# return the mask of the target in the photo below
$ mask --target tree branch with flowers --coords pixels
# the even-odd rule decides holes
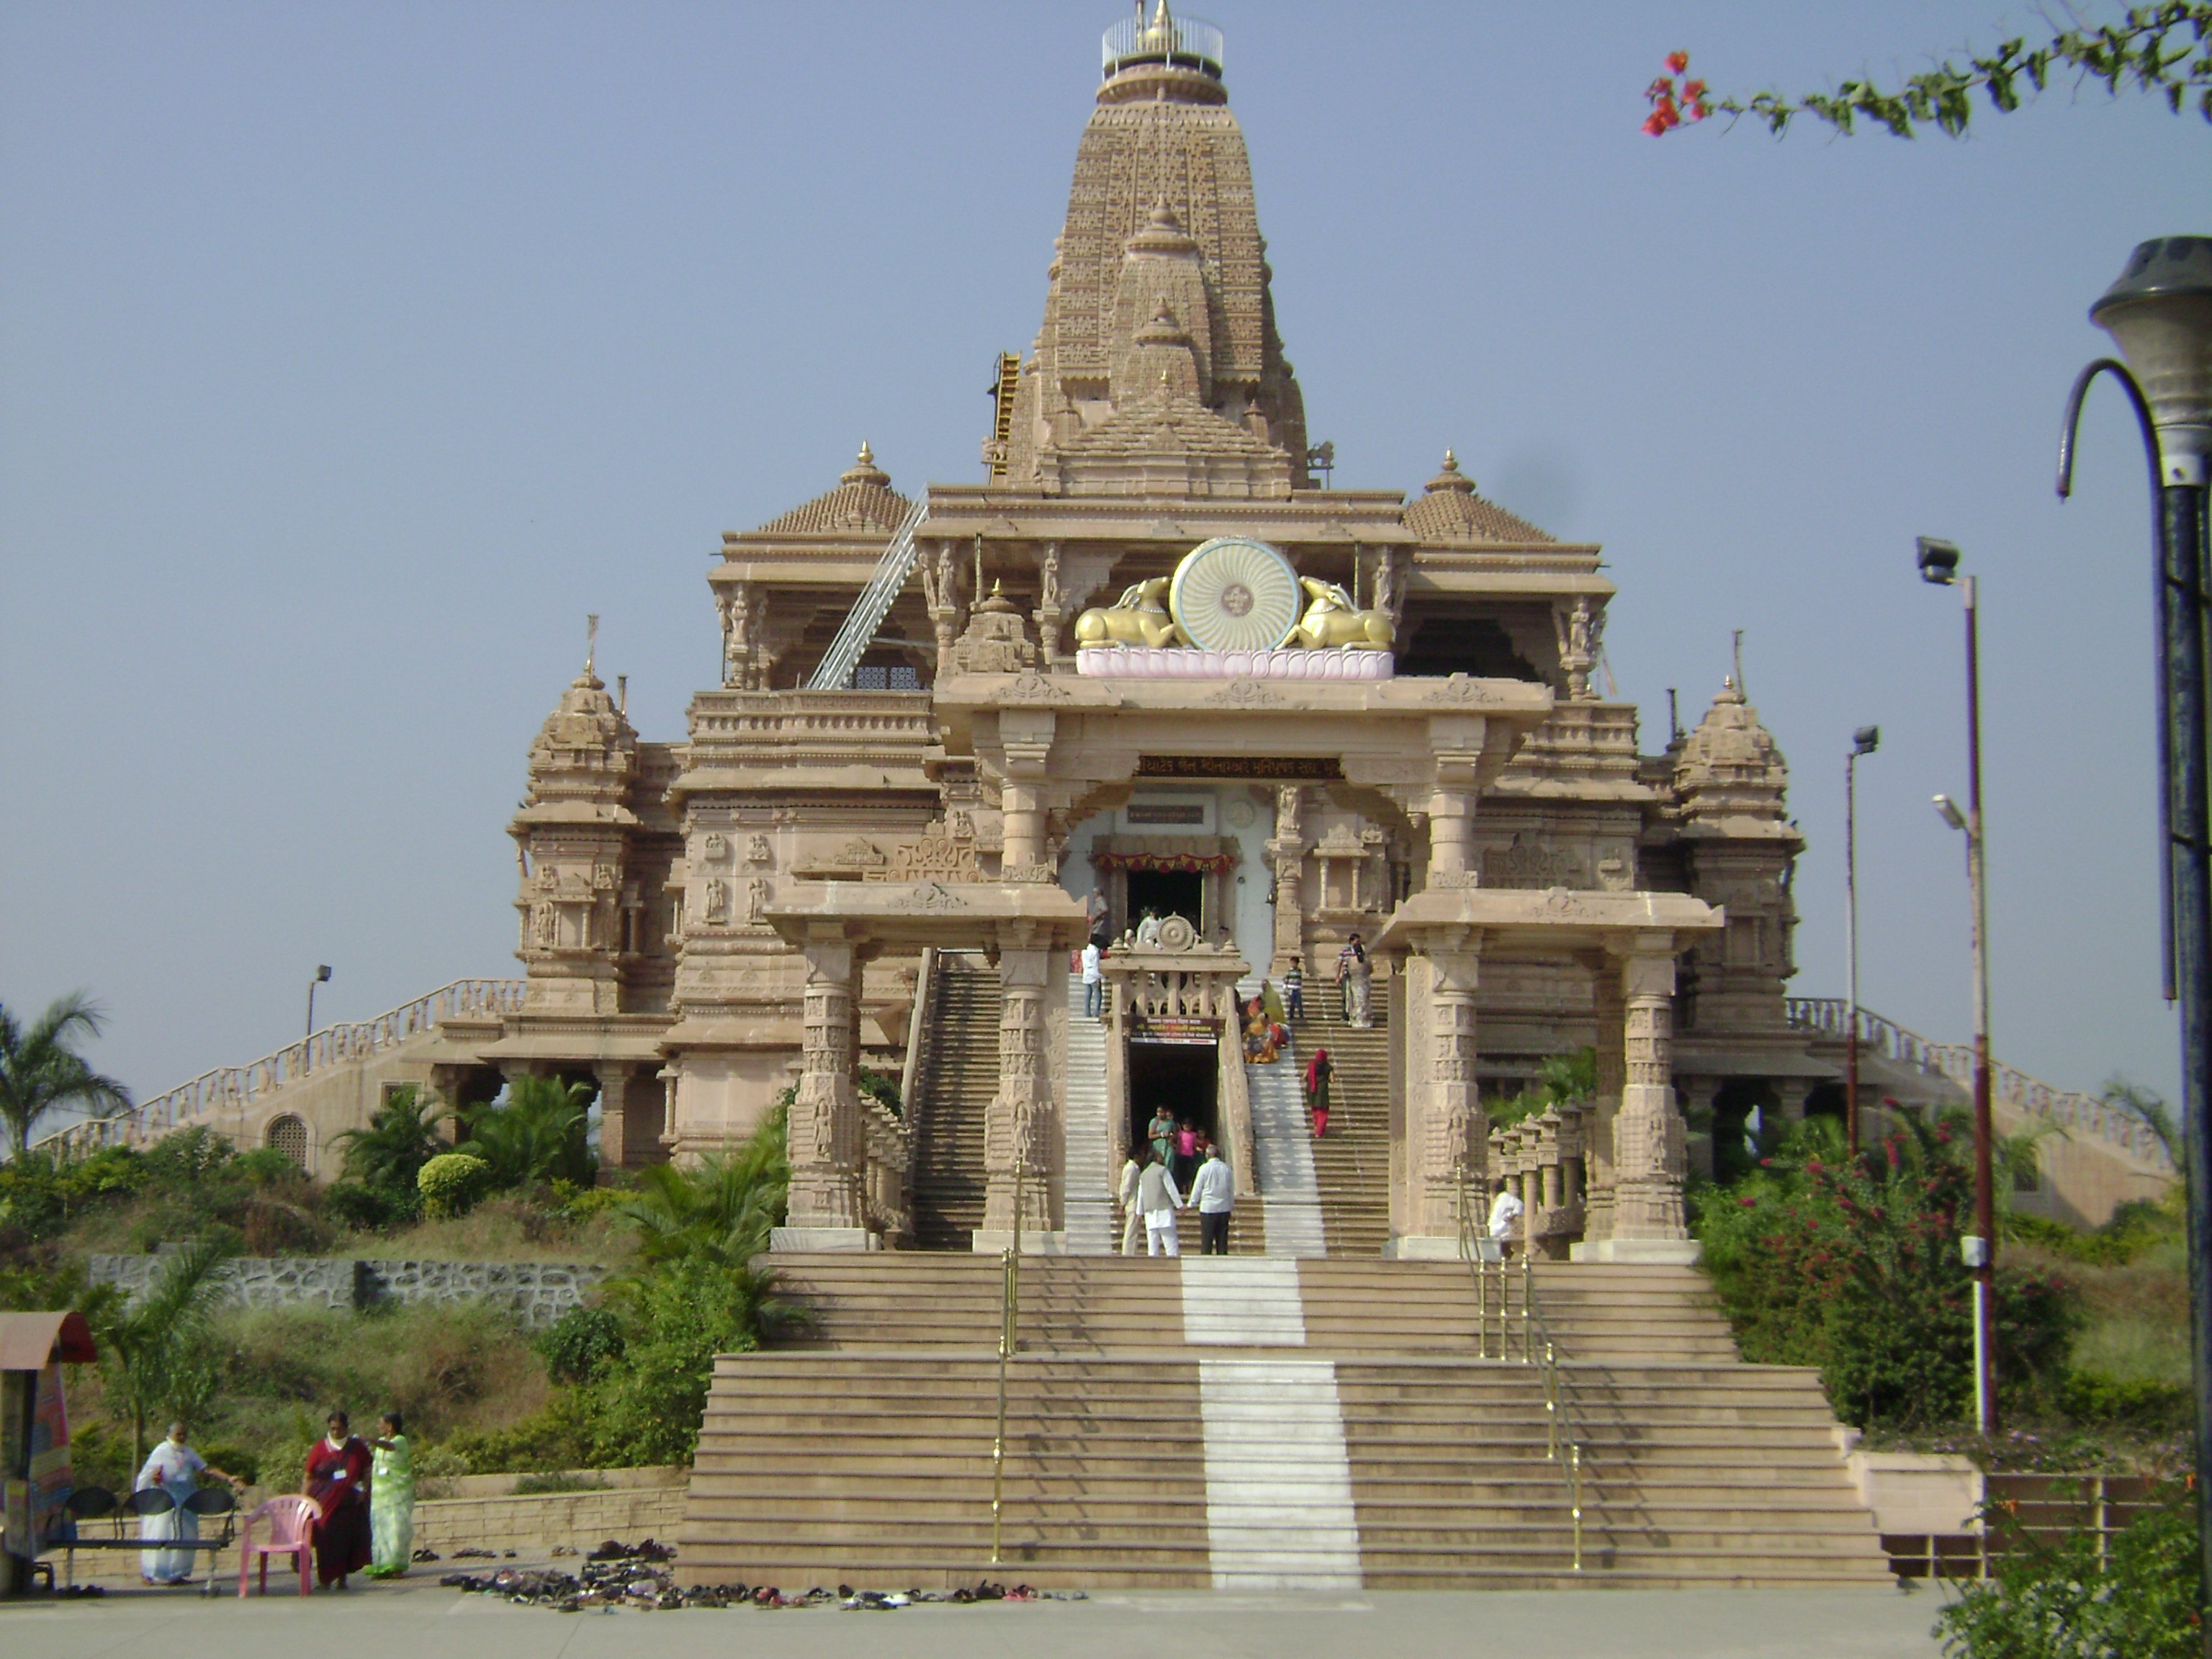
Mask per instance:
[[[2047,42],[2031,47],[2024,37],[2004,41],[1990,55],[1945,58],[1887,92],[1869,78],[1842,81],[1832,91],[1791,98],[1771,90],[1747,98],[1714,96],[1703,79],[1688,78],[1689,52],[1672,52],[1644,94],[1650,107],[1641,131],[1653,137],[1717,115],[1762,120],[1778,137],[1801,115],[1814,116],[1848,137],[1862,118],[1908,139],[1929,125],[1954,138],[1967,131],[1979,93],[1998,112],[2009,112],[2069,76],[2076,89],[2100,81],[2111,96],[2134,90],[2161,96],[2175,114],[2191,105],[2212,123],[2212,0],[2160,0],[2160,3],[2130,8],[2117,23],[2055,29]]]

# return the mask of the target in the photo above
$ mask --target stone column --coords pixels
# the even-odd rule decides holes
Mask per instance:
[[[803,1069],[789,1116],[787,1138],[790,1170],[787,1227],[778,1230],[777,1245],[790,1249],[866,1249],[866,1242],[863,1187],[864,1139],[855,1085],[853,1012],[857,969],[854,945],[838,933],[826,932],[801,944],[807,970],[803,1007]]]
[[[1002,878],[1009,880],[1052,879],[1054,872],[1048,861],[1046,791],[1048,767],[1056,721],[1050,709],[1001,709],[997,720],[1005,772],[1000,786],[1003,821]]]
[[[1303,790],[1295,785],[1278,787],[1274,835],[1264,846],[1274,872],[1273,945],[1269,976],[1279,981],[1304,951],[1302,872],[1305,848],[1300,825]]]
[[[603,1064],[594,1068],[599,1086],[601,1120],[599,1139],[599,1182],[608,1185],[615,1170],[631,1167],[629,1115],[633,1108],[633,1095],[642,1097],[644,1091],[634,1087],[636,1079],[629,1066]]]
[[[1472,1189],[1481,1191],[1487,1157],[1486,1121],[1480,1103],[1476,1071],[1476,997],[1481,939],[1479,932],[1455,929],[1431,941],[1425,955],[1412,964],[1419,975],[1409,986],[1409,994],[1425,995],[1428,1053],[1406,1055],[1415,1088],[1407,1123],[1407,1226],[1394,1243],[1400,1257],[1455,1257],[1457,1253],[1457,1177],[1462,1169]]]
[[[1595,1082],[1592,1109],[1583,1126],[1585,1170],[1585,1243],[1594,1243],[1611,1237],[1613,1196],[1613,1132],[1626,1079],[1624,1042],[1625,1014],[1618,964],[1609,957],[1600,952],[1584,960],[1592,971],[1595,1030]]]
[[[1003,943],[999,961],[1001,994],[999,1086],[988,1110],[985,1128],[986,1191],[984,1224],[973,1241],[977,1250],[1002,1250],[1010,1243],[1015,1210],[1016,1170],[1019,1168],[1024,1249],[1053,1249],[1052,1163],[1048,1154],[1057,1127],[1051,1072],[1046,1000],[1055,953],[1027,937]]]
[[[1611,1260],[1695,1261],[1698,1248],[1688,1238],[1681,1196],[1686,1168],[1686,1127],[1675,1101],[1672,1073],[1672,1024],[1675,963],[1669,935],[1638,939],[1623,947],[1620,966],[1626,1080],[1613,1130],[1613,1212],[1608,1253]]]
[[[958,542],[942,538],[929,544],[920,561],[927,611],[932,623],[937,645],[936,678],[941,678],[951,675],[952,648],[960,630]]]
[[[1429,808],[1430,851],[1429,884],[1438,889],[1474,885],[1468,854],[1474,799],[1471,791],[1440,787],[1431,795]]]
[[[1784,1076],[1775,1080],[1778,1100],[1776,1116],[1779,1123],[1794,1124],[1803,1121],[1807,1099],[1813,1086],[1813,1079]],[[1867,1092],[1863,1085],[1861,1092],[1863,1102]]]

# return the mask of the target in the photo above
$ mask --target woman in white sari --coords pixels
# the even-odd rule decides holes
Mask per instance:
[[[173,1500],[173,1508],[141,1516],[141,1540],[153,1542],[197,1539],[198,1516],[184,1506],[200,1486],[203,1474],[238,1486],[237,1479],[210,1465],[188,1443],[188,1431],[182,1421],[170,1424],[167,1437],[156,1446],[137,1475],[134,1491],[161,1490]],[[181,1584],[192,1582],[195,1551],[189,1549],[155,1549],[141,1551],[141,1576],[149,1585]]]

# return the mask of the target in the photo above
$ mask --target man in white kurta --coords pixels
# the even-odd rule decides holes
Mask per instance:
[[[1139,1206],[1139,1182],[1144,1166],[1144,1154],[1149,1149],[1141,1143],[1130,1152],[1121,1170],[1117,1194],[1125,1218],[1120,1254],[1132,1257],[1140,1253],[1146,1231],[1142,1213]]]
[[[1157,1160],[1149,1146],[1144,1151],[1145,1162],[1137,1182],[1138,1208],[1145,1218],[1148,1256],[1177,1257],[1180,1253],[1175,1212],[1185,1206],[1185,1200],[1166,1167]]]

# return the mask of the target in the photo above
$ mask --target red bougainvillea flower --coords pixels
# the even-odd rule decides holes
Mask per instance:
[[[1664,61],[1671,74],[1680,76],[1686,70],[1689,61],[1689,55],[1686,52],[1678,50],[1669,54]]]
[[[1661,136],[1667,131],[1668,123],[1656,111],[1642,123],[1641,131],[1649,136]]]
[[[1819,1159],[1808,1159],[1804,1166],[1807,1171],[1815,1173],[1820,1171],[1824,1166]]]

